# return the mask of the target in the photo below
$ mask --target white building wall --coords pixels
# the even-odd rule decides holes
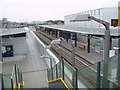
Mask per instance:
[[[106,21],[110,23],[111,26],[111,19],[118,19],[118,8],[116,7],[111,7],[109,8],[102,8],[93,10],[87,11],[82,12],[69,15],[67,15],[64,17],[65,25],[69,25],[83,27],[103,27],[103,25],[102,25],[97,22],[92,20],[92,21],[77,22],[70,22],[71,17],[73,17],[79,14],[90,14],[90,15],[95,17]]]
[[[26,37],[16,37],[11,39],[9,38],[4,38],[2,39],[3,45],[13,45],[13,47],[14,55],[23,54],[27,54],[27,48],[26,44],[27,46],[26,41]]]
[[[109,8],[102,8],[93,10],[87,11],[82,12],[69,15],[67,15],[64,17],[65,25],[75,26],[80,27],[86,27],[101,28],[105,28],[103,25],[97,22],[92,20],[93,21],[89,21],[75,22],[70,22],[70,20],[71,18],[77,16],[75,15],[84,14],[90,14],[90,15],[95,17],[106,21],[110,23],[111,26],[111,19],[118,19],[118,8],[116,7],[111,7]],[[103,49],[103,39],[102,38],[96,39],[92,38],[91,41],[91,46],[95,46],[96,41],[101,41],[101,49]],[[87,38],[84,36],[78,35],[77,37],[78,41],[82,42],[87,44]],[[118,41],[114,39],[113,40],[113,45],[111,46],[118,46],[116,42]]]

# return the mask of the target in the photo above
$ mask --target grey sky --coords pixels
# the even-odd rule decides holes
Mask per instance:
[[[118,3],[119,0],[0,0],[0,19],[4,17],[6,17],[10,20],[15,21],[36,21],[51,20],[49,19],[53,20],[57,20],[60,19],[64,20],[64,16],[69,14],[76,13],[83,11],[94,9],[106,7],[117,7]]]

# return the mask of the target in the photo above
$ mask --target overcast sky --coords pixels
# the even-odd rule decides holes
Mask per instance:
[[[55,20],[64,20],[64,16],[67,15],[84,11],[89,10],[100,8],[107,7],[117,7],[118,3],[119,0],[0,0],[0,19],[4,17],[8,18],[8,20],[13,21],[36,21]]]

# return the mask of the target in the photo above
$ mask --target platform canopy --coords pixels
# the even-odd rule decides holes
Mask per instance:
[[[105,34],[105,28],[95,28],[83,27],[79,27],[64,25],[39,25],[40,27],[44,27],[53,29],[65,31],[70,32],[81,34],[89,35],[96,36],[104,36]],[[116,38],[120,37],[119,30],[117,29],[110,29],[110,35],[112,38]]]
[[[0,36],[3,36],[12,35],[25,33],[27,32],[25,28],[14,28],[6,29],[2,28],[1,30],[0,28]]]

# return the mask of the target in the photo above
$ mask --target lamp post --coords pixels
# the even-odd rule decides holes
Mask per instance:
[[[91,14],[81,14],[83,15],[78,15],[75,17],[74,17],[70,20],[71,22],[80,21],[88,21],[93,20],[104,25],[106,30],[105,31],[104,42],[104,46],[103,59],[106,60],[109,58],[110,43],[110,34],[109,27],[109,23],[103,20],[96,18],[92,16],[89,15]],[[108,77],[108,63],[105,63],[104,65],[103,74],[103,78],[104,76],[103,81],[103,88],[107,87],[108,85],[107,78],[105,78],[105,76]],[[100,63],[98,63],[97,66],[97,75],[96,88],[100,88]],[[88,45],[90,46],[89,43]]]
[[[78,15],[74,17],[70,20],[70,22],[74,22],[78,21],[76,22],[81,21],[88,21],[93,20],[104,25],[106,30],[105,29],[104,43],[104,48],[103,59],[105,60],[109,58],[110,42],[110,34],[109,27],[109,23],[103,20],[96,18],[92,16],[89,15],[91,14],[80,14],[82,15]]]

